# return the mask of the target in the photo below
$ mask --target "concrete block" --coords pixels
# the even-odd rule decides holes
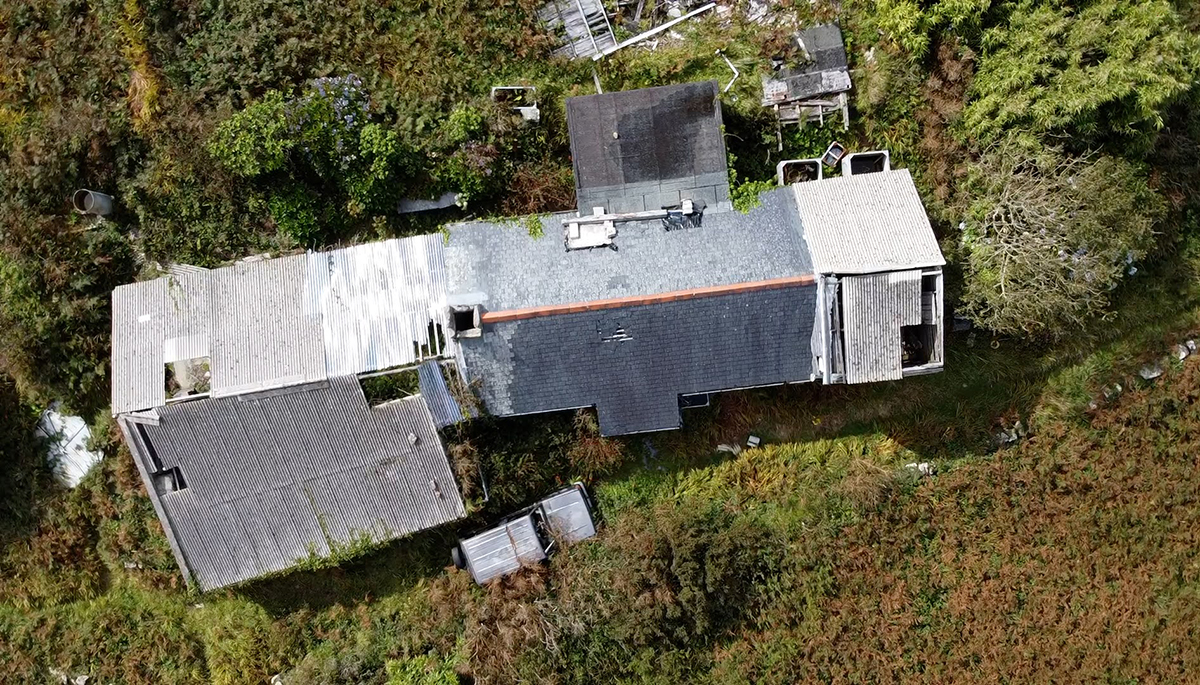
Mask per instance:
[[[634,196],[625,196],[613,199],[608,211],[615,213],[632,213],[645,211],[646,208],[641,195]]]
[[[672,191],[664,191],[654,194],[647,194],[644,199],[644,203],[647,210],[659,209],[663,207],[678,205],[680,202],[680,193],[677,189]]]

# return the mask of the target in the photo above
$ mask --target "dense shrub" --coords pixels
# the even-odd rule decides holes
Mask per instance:
[[[883,0],[878,2],[867,2],[863,9],[870,23],[882,33],[901,46],[911,58],[919,59],[925,56],[937,33],[941,31],[952,31],[961,35],[974,36],[984,24],[984,17],[994,4],[996,0]]]
[[[344,222],[337,219],[343,212],[352,217],[388,211],[391,203],[400,197],[403,155],[396,133],[372,121],[370,99],[357,76],[315,79],[300,96],[290,98],[277,91],[268,92],[265,97],[218,125],[208,143],[208,151],[230,172],[249,179],[282,171],[286,182],[269,203],[271,215],[281,232],[295,242],[309,246],[332,241]]]
[[[1111,293],[1125,276],[1134,273],[1153,240],[1153,227],[1162,214],[1162,202],[1130,163],[1103,155],[1069,157],[1059,148],[1031,146],[1012,138],[986,152],[971,169],[965,194],[970,200],[963,235],[966,310],[979,325],[1007,334],[1059,336],[1080,328],[1087,318],[1105,312]]]
[[[259,101],[250,105],[217,127],[208,146],[209,152],[231,172],[244,177],[251,177],[281,169],[286,162],[287,154],[297,142],[291,135],[296,132],[295,126],[288,121],[288,104],[282,92],[270,91]]]
[[[45,403],[58,398],[88,416],[107,404],[111,289],[116,285],[132,279],[133,258],[127,242],[111,223],[90,224],[73,218],[16,212],[0,216],[0,321],[0,358],[27,396]]]
[[[12,379],[0,371],[0,546],[16,535],[26,532],[36,520],[37,505],[52,487],[43,448],[33,437],[33,430],[38,417],[35,411],[22,400]]]
[[[1078,146],[1113,140],[1118,150],[1131,143],[1144,149],[1161,125],[1166,108],[1193,85],[1200,62],[1197,39],[1183,27],[1174,7],[1165,0],[1092,0],[1071,6],[1025,0],[1015,3],[1007,21],[988,30],[964,118],[964,131],[970,137],[990,143],[1013,129],[1071,137]]]

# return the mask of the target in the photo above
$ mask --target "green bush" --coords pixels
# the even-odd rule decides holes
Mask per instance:
[[[1163,213],[1163,201],[1150,189],[1144,177],[1128,162],[1104,155],[1070,157],[1060,149],[1009,139],[986,152],[971,168],[963,195],[970,199],[962,239],[965,267],[965,290],[963,298],[966,311],[979,325],[1006,334],[1060,336],[1079,329],[1090,317],[1106,311],[1112,290],[1129,274],[1135,273],[1139,262],[1153,244],[1153,227]]]
[[[926,55],[931,44],[941,31],[952,31],[961,35],[975,35],[982,25],[985,16],[995,3],[994,0],[880,0],[876,2],[855,3],[863,13],[871,26],[903,48],[910,58],[918,60]]]
[[[443,126],[443,134],[448,142],[453,145],[459,145],[474,140],[478,140],[485,132],[485,119],[483,115],[478,109],[468,105],[458,105],[451,111]]]
[[[1093,0],[1070,6],[1024,0],[1015,4],[1007,21],[986,31],[982,52],[964,116],[964,135],[986,142],[994,141],[1013,130],[1069,136],[1077,146],[1113,140],[1143,150],[1163,123],[1164,110],[1192,86],[1200,63],[1200,43],[1183,26],[1173,6],[1165,0]]]
[[[276,195],[272,196],[268,203],[272,219],[281,233],[297,244],[308,245],[316,243],[320,238],[323,228],[319,219],[317,201],[313,194],[307,189],[301,186],[294,186]]]
[[[295,143],[291,135],[287,113],[288,105],[283,94],[276,91],[270,91],[260,101],[250,105],[219,125],[209,140],[208,149],[214,158],[231,172],[244,177],[252,177],[278,170],[284,167],[288,153]]]
[[[432,654],[403,660],[389,660],[386,665],[388,678],[387,685],[457,685],[461,682],[451,661],[442,659]]]
[[[107,404],[111,295],[112,287],[132,279],[133,255],[125,238],[110,222],[89,227],[73,217],[37,216],[22,212],[0,217],[0,233],[7,248],[0,251],[0,357],[26,396],[43,404],[59,398],[78,411],[88,416]]]
[[[334,240],[345,223],[338,218],[346,214],[353,218],[369,213],[388,213],[400,194],[405,171],[401,144],[396,133],[371,120],[371,103],[359,77],[352,75],[314,79],[299,96],[290,98],[275,90],[219,125],[207,144],[210,154],[227,170],[239,176],[255,178],[283,172],[286,180],[274,184],[278,189],[268,203],[272,218],[282,233],[298,244],[313,246]]]

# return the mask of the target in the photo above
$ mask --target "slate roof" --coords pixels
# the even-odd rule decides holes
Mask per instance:
[[[762,204],[745,215],[739,212],[705,213],[701,227],[666,232],[658,221],[620,223],[615,243],[619,249],[564,250],[561,215],[542,217],[542,237],[533,239],[519,223],[472,223],[450,226],[445,253],[449,301],[483,304],[490,311],[526,308],[668,292],[810,274],[812,268],[791,189],[779,188],[762,195]]]
[[[796,34],[795,41],[808,53],[809,61],[783,68],[773,76],[764,78],[764,105],[814,98],[818,96],[838,93],[850,90],[851,84],[842,33],[836,24],[825,24],[806,28]]]
[[[804,234],[816,272],[824,274],[857,274],[940,266],[945,263],[924,207],[908,170],[901,169],[797,184],[792,186],[803,225]]]
[[[809,278],[813,271],[791,189],[781,188],[763,194],[760,206],[748,212],[706,213],[701,227],[666,232],[658,221],[621,223],[615,242],[619,249],[564,250],[561,216],[543,217],[543,238],[532,238],[520,224],[473,223],[451,227],[446,252],[450,302],[481,303],[485,313],[484,335],[457,341],[464,372],[491,413],[506,416],[596,405],[604,435],[678,428],[680,421],[678,395],[810,380],[816,287]],[[608,303],[603,310],[564,313],[488,323],[488,316],[600,301]]]
[[[613,435],[678,428],[680,424],[679,395],[811,380],[816,286],[806,284],[747,292],[528,319],[491,324],[483,337],[463,340],[459,348],[466,370],[490,412],[500,415],[527,414],[596,405],[602,435]]]
[[[728,162],[724,143],[718,84],[708,81],[568,98],[566,104],[579,211],[590,214],[593,207],[602,206],[615,213],[645,211],[678,204],[681,199],[703,199],[709,207],[729,205]]]
[[[420,396],[370,408],[355,377],[350,376],[279,390],[170,405],[151,412],[123,415],[119,421],[180,565],[204,591],[288,568],[311,554],[328,555],[332,547],[349,545],[366,536],[378,543],[463,517],[465,512],[429,410]],[[180,469],[186,487],[175,492],[164,486],[165,475],[174,467]]]

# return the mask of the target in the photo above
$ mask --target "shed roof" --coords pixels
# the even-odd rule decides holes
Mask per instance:
[[[838,93],[849,90],[851,85],[846,54],[841,29],[835,24],[823,24],[803,29],[795,35],[795,41],[807,55],[808,60],[794,66],[785,67],[776,74],[764,78],[764,105],[808,99],[823,95]]]
[[[603,206],[614,212],[642,211],[678,204],[682,199],[703,199],[711,206],[728,202],[728,171],[717,82],[708,81],[568,98],[566,105],[579,209],[590,214],[592,207]]]
[[[371,408],[354,377],[341,377],[313,384],[234,397],[206,399],[168,406],[146,414],[124,415],[119,421],[181,565],[203,589],[212,589],[284,569],[313,554],[324,557],[334,549],[368,538],[378,543],[463,517],[465,511],[426,403],[418,396]],[[155,474],[168,472],[180,468],[186,487],[176,490],[158,487]]]
[[[338,375],[366,372],[415,363],[422,358],[452,352],[452,342],[436,334],[438,326],[446,329],[443,239],[433,234],[254,262],[245,262],[217,269],[175,268],[165,277],[118,287],[113,293],[112,408],[115,415],[165,405],[164,364],[187,359],[210,357],[212,396],[221,397],[310,382]]]
[[[792,187],[803,226],[803,232],[816,272],[823,274],[859,274],[937,266],[945,264],[926,212],[908,170],[902,169],[796,184]]]

